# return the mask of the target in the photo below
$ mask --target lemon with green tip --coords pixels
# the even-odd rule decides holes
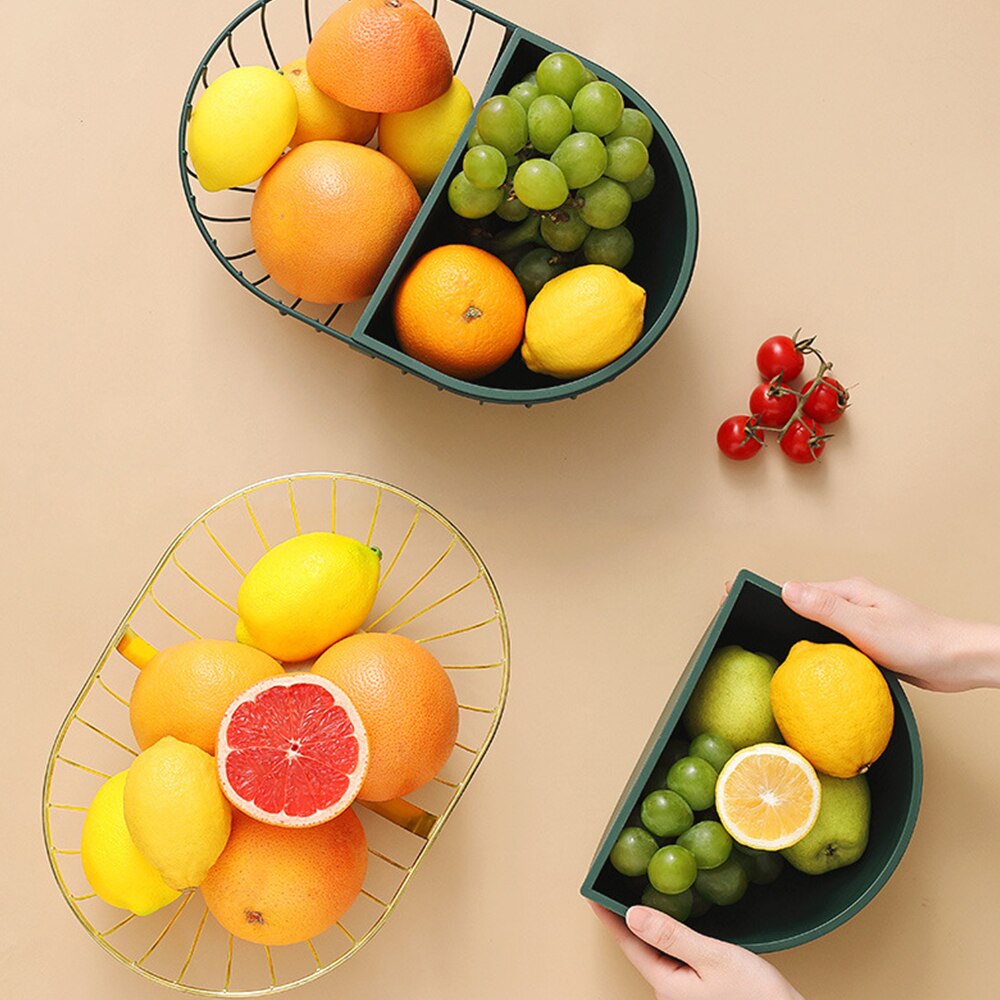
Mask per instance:
[[[298,662],[316,656],[340,639],[357,631],[365,621],[374,603],[378,584],[381,552],[352,538],[331,532],[312,532],[288,539],[266,552],[247,574],[238,592],[237,603],[239,618],[236,628],[236,639],[255,646],[277,659],[287,662]]]
[[[251,183],[259,178],[278,160],[295,133],[298,116],[298,102],[292,84],[277,71],[259,66],[243,66],[227,71],[210,84],[194,107],[187,129],[187,149],[199,181],[207,191],[215,191]]]
[[[128,771],[124,770],[108,779],[96,793],[87,811],[81,838],[81,858],[85,876],[98,897],[110,905],[128,910],[139,916],[148,915],[178,898],[180,892],[166,884],[160,873],[137,848],[129,833],[124,816],[124,792]]]
[[[123,799],[125,823],[136,846],[159,872],[168,886],[181,890],[197,887],[226,846],[231,828],[231,807],[220,786],[215,758],[200,748],[166,735],[139,755],[128,770]]]
[[[412,111],[382,114],[379,124],[379,150],[398,164],[408,174],[422,196],[426,194],[439,174],[473,111],[473,103],[468,90],[456,76],[447,91],[437,99]]]
[[[569,270],[547,282],[532,302],[527,312],[524,342],[520,351],[529,370],[563,379],[582,377],[608,365],[629,350],[642,335],[646,297],[644,289],[614,268],[604,265],[586,265]]]

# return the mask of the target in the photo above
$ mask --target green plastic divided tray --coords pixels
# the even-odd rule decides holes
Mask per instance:
[[[856,915],[887,883],[907,847],[917,819],[922,788],[922,755],[916,723],[903,689],[893,674],[885,673],[896,709],[894,730],[887,749],[868,774],[872,798],[870,840],[863,857],[853,865],[821,876],[804,875],[787,866],[778,880],[768,886],[751,885],[743,899],[732,907],[715,907],[691,925],[699,931],[761,953],[785,949],[817,939]],[[640,897],[642,880],[628,879],[615,871],[608,860],[610,850],[637,805],[669,739],[675,735],[687,740],[680,723],[681,714],[713,650],[733,643],[783,660],[791,645],[804,638],[815,642],[848,642],[843,636],[795,614],[782,602],[778,586],[744,569],[737,575],[729,595],[711,623],[673,691],[614,810],[581,889],[583,895],[622,916]]]
[[[616,377],[642,357],[659,339],[679,309],[694,268],[698,228],[694,188],[682,152],[658,113],[622,79],[584,58],[585,65],[620,89],[627,104],[649,116],[655,133],[649,156],[658,181],[651,195],[633,210],[629,223],[636,241],[636,254],[626,273],[648,292],[644,330],[638,342],[620,358],[591,375],[564,382],[530,372],[518,356],[492,375],[476,383],[448,376],[410,358],[399,349],[394,332],[390,305],[399,280],[424,252],[453,240],[453,216],[447,201],[447,185],[458,170],[472,125],[470,121],[373,295],[365,301],[343,305],[319,305],[291,297],[264,272],[251,245],[249,218],[254,185],[209,194],[198,185],[186,151],[187,122],[199,95],[214,78],[234,66],[254,64],[278,67],[303,55],[314,31],[342,0],[258,0],[225,26],[199,63],[185,95],[179,133],[179,156],[183,190],[197,227],[220,263],[241,285],[283,314],[296,318],[366,354],[451,391],[477,400],[529,405],[578,395]],[[455,57],[455,71],[481,103],[496,93],[505,93],[548,53],[564,49],[466,0],[430,0],[425,4],[441,26]]]

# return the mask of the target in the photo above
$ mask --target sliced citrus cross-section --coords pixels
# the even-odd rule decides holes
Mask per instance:
[[[816,822],[820,810],[821,786],[815,770],[801,754],[786,745],[762,743],[738,751],[723,767],[716,786],[716,808],[722,825],[739,844],[760,850],[775,851],[792,846],[806,836]]]
[[[323,823],[339,815],[355,800],[368,767],[368,741],[360,716],[346,694],[330,681],[318,676],[294,673],[261,681],[234,700],[226,711],[219,732],[216,757],[220,781],[225,795],[237,809],[265,823],[288,827],[307,827]]]

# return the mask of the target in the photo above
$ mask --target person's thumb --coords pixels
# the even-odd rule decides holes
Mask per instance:
[[[626,922],[630,930],[643,941],[662,952],[675,958],[696,970],[711,964],[728,945],[700,934],[670,916],[649,907],[633,906],[627,911]]]
[[[864,616],[860,608],[831,591],[815,585],[790,580],[782,586],[782,597],[787,606],[802,616],[827,626],[849,637],[856,636],[864,627]]]

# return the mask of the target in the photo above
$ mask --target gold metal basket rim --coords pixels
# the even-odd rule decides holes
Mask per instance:
[[[311,471],[269,477],[232,492],[207,508],[184,527],[169,544],[119,623],[66,714],[53,741],[48,757],[42,791],[42,826],[48,863],[59,889],[71,911],[90,936],[122,965],[150,981],[190,995],[213,997],[261,997],[288,991],[316,980],[338,967],[358,952],[381,928],[394,909],[434,841],[466,790],[494,739],[506,705],[509,683],[510,652],[509,629],[501,598],[493,578],[474,545],[453,522],[433,506],[407,490],[377,478],[349,472]],[[316,479],[360,483],[395,495],[428,514],[460,540],[481,573],[496,608],[501,637],[501,682],[492,722],[466,773],[449,802],[437,819],[391,900],[374,923],[349,950],[328,964],[295,981],[251,990],[216,990],[184,984],[157,974],[129,960],[89,923],[76,905],[55,861],[49,813],[51,784],[58,752],[77,711],[92,688],[102,667],[123,636],[132,616],[148,593],[174,550],[200,523],[227,504],[270,486]],[[231,959],[233,942],[230,934],[229,948]]]

